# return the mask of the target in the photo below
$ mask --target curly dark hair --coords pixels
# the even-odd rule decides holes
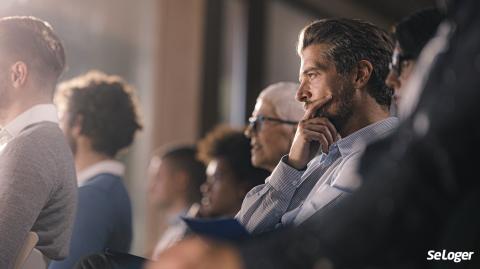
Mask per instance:
[[[113,157],[122,149],[128,147],[132,142],[136,131],[143,129],[138,119],[137,102],[133,94],[133,88],[128,85],[124,80],[117,76],[110,76],[98,71],[91,71],[83,75],[62,83],[58,86],[57,93],[55,97],[55,101],[60,109],[64,111],[67,118],[67,123],[71,128],[77,120],[81,118],[81,134],[86,136],[91,139],[93,149],[108,156]]]
[[[388,65],[390,61],[394,45],[390,35],[385,31],[370,23],[359,20],[339,18],[335,19],[324,19],[315,21],[305,27],[300,34],[297,49],[299,56],[306,47],[316,44],[326,44],[332,46],[327,56],[335,63],[336,68],[339,73],[345,75],[351,72],[360,60],[367,60],[372,64],[373,68],[372,74],[368,82],[367,92],[375,99],[377,103],[386,107],[390,106],[393,91],[385,84],[385,80],[389,72]]]
[[[263,183],[270,173],[263,169],[254,167],[251,162],[250,140],[244,136],[243,132],[226,126],[217,126],[214,130],[208,133],[203,139],[198,142],[198,158],[206,164],[215,158],[220,158],[225,159],[231,169],[236,180],[247,182],[248,190],[258,185]]]

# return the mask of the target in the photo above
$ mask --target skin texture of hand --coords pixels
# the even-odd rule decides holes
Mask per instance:
[[[161,254],[156,262],[149,263],[144,269],[243,269],[243,267],[240,256],[234,248],[226,245],[221,245],[198,237],[186,240],[185,240],[166,250]]]
[[[289,165],[299,170],[305,169],[306,165],[314,158],[320,147],[324,153],[327,153],[330,146],[339,139],[339,135],[331,122],[327,118],[316,115],[318,111],[333,98],[330,95],[309,105],[302,120],[299,123],[288,157],[288,161]]]

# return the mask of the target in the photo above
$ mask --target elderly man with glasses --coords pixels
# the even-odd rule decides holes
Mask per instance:
[[[251,139],[252,164],[257,167],[264,168],[271,173],[282,157],[288,153],[293,139],[298,122],[302,117],[304,112],[301,103],[295,101],[295,93],[299,86],[297,83],[285,82],[281,82],[271,85],[262,91],[257,99],[255,108],[249,121],[249,125],[244,134]]]

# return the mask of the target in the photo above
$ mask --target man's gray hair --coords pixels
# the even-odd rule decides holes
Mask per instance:
[[[278,117],[284,120],[295,121],[300,121],[304,114],[302,103],[297,101],[295,98],[296,92],[299,87],[299,83],[287,82],[280,82],[271,85],[264,89],[257,98],[257,102],[260,100],[271,104],[274,110]]]

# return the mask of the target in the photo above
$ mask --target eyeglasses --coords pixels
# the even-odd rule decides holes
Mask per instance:
[[[389,63],[389,67],[390,71],[395,72],[393,73],[397,76],[400,76],[402,71],[403,64],[405,61],[412,60],[414,57],[411,55],[407,54],[403,54],[395,50],[393,54],[391,63]]]
[[[277,118],[262,116],[259,116],[255,117],[250,117],[248,121],[249,121],[249,126],[253,132],[257,132],[261,130],[263,122],[267,121],[276,122],[281,124],[296,125],[298,124],[298,122],[285,120]]]

